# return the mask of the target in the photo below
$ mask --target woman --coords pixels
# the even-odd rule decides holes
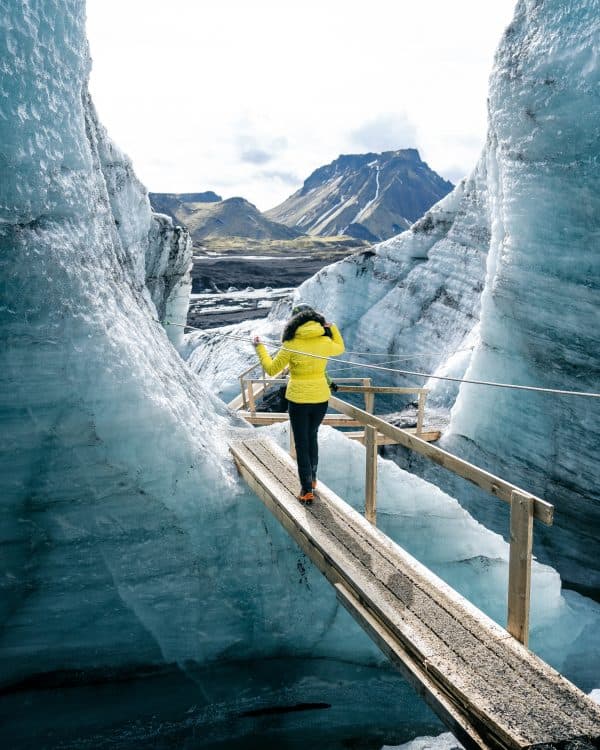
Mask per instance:
[[[326,374],[327,357],[342,354],[345,348],[341,334],[335,325],[326,322],[324,317],[305,304],[299,304],[292,309],[292,317],[285,327],[282,338],[283,346],[272,360],[258,336],[253,340],[260,362],[267,374],[273,376],[289,365],[290,377],[285,394],[288,401],[288,410],[295,443],[301,491],[298,500],[307,503],[314,501],[314,490],[317,484],[318,444],[317,435],[319,427],[326,413],[330,391]]]

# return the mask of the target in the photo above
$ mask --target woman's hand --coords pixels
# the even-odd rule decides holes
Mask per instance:
[[[261,343],[260,337],[257,335],[253,337],[252,343],[254,347],[255,347]]]

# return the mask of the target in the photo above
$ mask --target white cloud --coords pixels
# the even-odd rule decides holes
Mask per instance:
[[[366,7],[361,0],[305,0],[301,5],[271,0],[220,0],[219,4],[184,0],[140,0],[87,0],[89,37],[93,62],[91,88],[101,119],[117,143],[132,157],[137,174],[153,192],[193,192],[214,189],[226,196],[242,195],[264,210],[282,201],[316,168],[347,152],[417,146],[431,167],[444,176],[474,167],[485,138],[487,83],[495,48],[512,15],[513,0],[482,3],[478,0],[423,0],[419,3],[372,0]],[[296,186],[288,178],[298,175]]]
[[[350,134],[350,140],[358,149],[377,152],[397,150],[404,148],[413,148],[418,146],[416,127],[404,113],[385,113],[371,119],[364,123]]]
[[[241,161],[259,165],[265,164],[273,160],[285,150],[287,146],[287,139],[283,137],[270,138],[269,136],[263,137],[252,134],[241,134],[237,137],[238,153]]]

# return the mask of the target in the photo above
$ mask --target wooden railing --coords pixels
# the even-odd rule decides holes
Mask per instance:
[[[533,532],[533,518],[547,525],[553,524],[553,505],[490,473],[428,442],[439,437],[439,431],[433,435],[424,432],[425,409],[428,389],[415,387],[373,386],[370,378],[335,378],[338,393],[364,394],[365,408],[361,409],[335,396],[330,396],[329,405],[340,414],[327,413],[324,424],[344,427],[359,426],[364,428],[364,433],[345,433],[364,442],[366,454],[365,483],[365,517],[376,526],[377,468],[378,445],[382,442],[395,443],[422,455],[500,499],[510,504],[510,536],[507,631],[524,644],[528,643]],[[286,377],[267,378],[265,374],[260,378],[247,377],[260,365],[253,365],[240,376],[241,395],[229,403],[230,408],[246,410],[241,414],[254,424],[266,424],[288,420],[287,413],[261,413],[256,411],[256,400],[272,386],[282,386],[288,382]],[[376,394],[416,395],[418,399],[416,430],[401,429],[373,414]],[[295,457],[295,447],[290,429],[290,453]]]
[[[364,395],[366,411],[373,412],[375,394],[417,395],[418,399],[416,426],[416,434],[420,436],[423,432],[426,401],[429,388],[411,387],[373,386],[370,378],[336,378],[337,392],[344,393],[358,393]],[[267,378],[264,374],[261,378],[247,377],[259,365],[254,365],[239,376],[241,395],[232,400],[229,404],[230,408],[238,409],[242,407],[252,414],[256,413],[256,400],[266,392],[268,388],[275,385],[280,386],[287,384],[288,380],[284,377]],[[272,421],[278,421],[278,413],[271,413]],[[287,419],[282,414],[282,419]],[[329,421],[326,417],[325,424]]]
[[[528,643],[533,529],[533,518],[547,525],[552,525],[554,507],[546,501],[476,466],[394,426],[366,410],[358,408],[339,398],[332,396],[329,401],[331,407],[337,411],[360,422],[365,428],[366,466],[365,501],[365,515],[372,523],[376,524],[377,443],[376,434],[380,432],[393,439],[397,443],[424,456],[504,501],[510,503],[510,535],[507,631],[525,645]]]

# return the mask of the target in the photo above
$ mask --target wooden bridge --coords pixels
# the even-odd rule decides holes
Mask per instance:
[[[243,478],[335,588],[337,597],[465,747],[493,749],[555,748],[574,749],[600,748],[600,707],[518,641],[527,642],[532,528],[533,517],[551,524],[553,506],[399,428],[368,412],[332,396],[331,406],[363,427],[367,458],[365,518],[321,483],[314,503],[305,507],[296,500],[299,487],[296,464],[290,456],[269,439],[255,435],[230,443],[231,452]],[[377,529],[375,501],[377,433],[419,452],[511,504],[511,558],[509,566],[508,630],[504,630]]]

